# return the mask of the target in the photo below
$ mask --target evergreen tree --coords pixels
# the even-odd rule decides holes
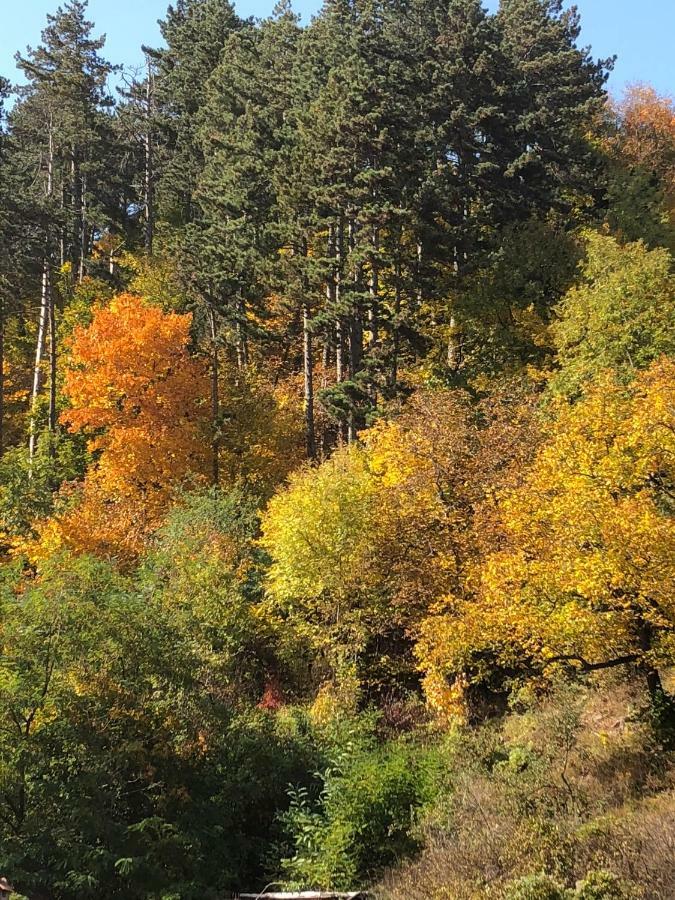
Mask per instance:
[[[98,55],[106,39],[92,37],[93,24],[86,19],[86,2],[72,0],[53,15],[48,15],[48,23],[42,34],[42,42],[36,49],[28,48],[25,56],[17,55],[17,62],[27,79],[27,85],[21,89],[22,100],[12,116],[12,127],[24,158],[22,165],[33,173],[31,196],[40,210],[43,227],[41,297],[31,394],[30,455],[34,457],[38,431],[38,399],[42,389],[42,359],[49,338],[49,431],[53,436],[57,427],[57,315],[54,269],[68,263],[72,278],[82,280],[95,238],[108,222],[106,181],[112,163],[110,118],[107,113],[113,103],[106,90],[108,77],[114,68]]]
[[[598,198],[599,161],[587,137],[591,124],[604,105],[606,95],[603,89],[614,59],[594,61],[587,48],[579,48],[580,18],[575,7],[563,11],[563,0],[503,0],[497,18],[504,58],[508,63],[508,92],[505,99],[509,113],[513,119],[518,152],[507,173],[515,179],[523,213],[553,208],[569,213],[581,195]]]
[[[166,47],[149,52],[157,67],[156,100],[156,115],[166,157],[158,177],[158,202],[165,218],[176,225],[191,222],[195,214],[193,197],[203,164],[203,157],[198,134],[198,114],[204,103],[207,81],[218,64],[223,49],[231,32],[241,27],[242,23],[228,0],[178,0],[175,6],[169,5],[166,17],[160,24]]]

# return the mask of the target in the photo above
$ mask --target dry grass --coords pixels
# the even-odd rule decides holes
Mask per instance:
[[[590,690],[566,692],[537,709],[507,717],[500,727],[486,728],[457,740],[449,753],[448,787],[424,821],[425,850],[419,859],[388,874],[375,893],[379,900],[464,900],[504,898],[509,881],[544,871],[572,889],[590,870],[607,869],[631,884],[629,896],[649,900],[675,900],[675,770],[671,756],[660,746],[647,721],[639,713],[646,698],[624,685],[607,681]]]

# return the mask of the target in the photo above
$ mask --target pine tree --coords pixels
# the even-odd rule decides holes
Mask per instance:
[[[575,7],[563,11],[563,0],[503,0],[497,18],[500,31],[503,56],[509,67],[506,102],[513,118],[517,153],[507,173],[516,180],[522,214],[554,208],[569,213],[580,195],[594,196],[598,185],[599,161],[587,138],[591,124],[602,108],[606,97],[604,87],[614,59],[594,61],[587,48],[579,48],[580,18]]]
[[[194,193],[203,165],[203,157],[198,134],[198,114],[204,103],[207,82],[218,63],[230,33],[241,27],[242,23],[227,0],[178,0],[175,6],[169,5],[166,17],[160,24],[166,47],[148,52],[156,65],[156,115],[166,158],[158,175],[158,204],[164,217],[176,225],[186,224],[194,218]]]
[[[31,396],[30,455],[35,453],[38,429],[37,402],[42,389],[42,358],[49,338],[49,431],[53,435],[57,429],[56,388],[57,333],[56,294],[53,275],[55,267],[68,263],[73,279],[83,279],[86,269],[86,261],[93,248],[94,236],[106,225],[105,184],[111,161],[111,130],[108,114],[112,101],[106,91],[107,79],[114,68],[98,55],[106,39],[92,37],[93,24],[86,19],[86,2],[72,0],[53,15],[48,15],[48,23],[42,34],[42,42],[36,49],[28,48],[25,56],[17,55],[17,62],[27,79],[27,85],[21,89],[22,99],[12,118],[12,126],[24,155],[24,164],[35,172],[33,200],[40,207],[43,226],[41,297]]]

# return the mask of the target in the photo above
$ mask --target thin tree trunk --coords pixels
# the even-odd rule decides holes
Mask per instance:
[[[378,317],[379,305],[379,262],[378,258],[379,248],[379,229],[374,226],[372,235],[373,247],[373,253],[371,263],[371,274],[369,286],[370,304],[368,312],[369,340],[369,344],[371,347],[377,344],[379,323]]]
[[[49,431],[52,438],[50,442],[50,455],[55,451],[53,439],[57,429],[57,341],[55,300],[54,293],[50,284],[48,292],[48,310],[50,345],[49,344],[50,364],[50,386],[49,409]]]
[[[316,457],[316,447],[314,413],[313,361],[312,335],[310,329],[310,319],[308,306],[306,302],[303,306],[303,357],[304,379],[304,397],[306,432],[307,457],[314,461]]]
[[[237,307],[237,341],[236,348],[238,369],[242,371],[246,369],[248,365],[248,345],[245,327],[245,303],[240,293],[238,300]]]
[[[29,459],[30,467],[28,475],[32,476],[32,464],[35,455],[37,438],[37,402],[42,388],[42,362],[44,351],[46,330],[49,314],[48,308],[49,304],[50,278],[49,261],[46,256],[43,262],[43,270],[40,312],[34,364],[30,407],[31,413],[29,429]]]
[[[651,700],[657,703],[661,701],[667,696],[662,683],[658,669],[651,663],[643,662],[641,668],[644,674],[646,684]],[[638,642],[640,649],[644,654],[648,654],[652,650],[653,642],[653,629],[649,623],[638,617]]]
[[[71,185],[73,208],[73,214],[71,240],[72,242],[71,253],[72,279],[79,278],[81,270],[81,260],[84,224],[83,219],[83,193],[77,149],[73,143],[71,147]]]
[[[154,151],[152,129],[153,97],[154,79],[151,60],[148,56],[147,61],[146,97],[146,132],[144,138],[145,160],[145,176],[144,180],[145,204],[145,250],[150,257],[153,253],[154,231]]]
[[[359,300],[355,300],[350,311],[350,325],[349,329],[350,347],[350,370],[353,378],[361,369],[363,357],[363,329],[361,304]],[[356,223],[351,219],[348,226],[349,244],[349,252],[351,257],[355,253],[356,245]],[[353,287],[358,297],[362,284],[362,271],[360,266],[355,265],[351,274]]]
[[[0,298],[0,458],[4,453],[5,438],[4,431],[5,410],[4,389],[4,373],[5,367],[4,363],[5,345],[5,308],[4,299]]]
[[[41,389],[42,362],[44,351],[46,330],[49,314],[49,298],[51,286],[51,278],[48,239],[46,239],[45,254],[43,260],[43,269],[40,308],[30,403],[29,442],[29,477],[32,477],[32,466],[36,450],[37,434],[37,403]],[[47,199],[51,198],[53,191],[53,170],[54,158],[53,125],[50,116],[48,141],[47,178],[45,193]]]
[[[211,410],[213,435],[212,446],[212,478],[214,486],[218,487],[220,482],[220,467],[219,463],[220,441],[220,404],[219,381],[219,362],[216,319],[215,310],[209,305],[209,320],[211,336],[212,363],[211,368]]]
[[[362,370],[363,352],[363,327],[361,303],[359,299],[354,299],[351,305],[349,320],[349,356],[351,377],[353,378]],[[355,441],[361,426],[359,409],[352,405],[349,415],[347,440],[350,444]],[[362,268],[356,263],[349,269],[355,298],[359,297],[362,286]],[[348,225],[348,246],[350,258],[354,257],[356,246],[357,227],[354,219],[350,218]]]
[[[341,307],[342,293],[343,238],[343,227],[341,217],[336,229],[335,244],[335,255],[336,263],[335,270],[334,297],[336,312],[336,379],[339,384],[345,379],[345,330]]]
[[[393,334],[393,345],[391,375],[391,389],[395,392],[398,381],[398,374],[400,345],[399,326],[402,304],[402,295],[401,280],[402,276],[401,265],[401,233],[399,228],[397,240],[395,264],[395,286],[394,309]]]
[[[447,364],[451,372],[457,373],[461,367],[463,362],[463,345],[461,331],[454,313],[450,315],[447,357]]]
[[[79,265],[78,268],[78,280],[81,284],[85,275],[85,261],[89,253],[89,236],[87,228],[86,215],[86,192],[87,188],[86,177],[81,178],[81,210],[80,233]]]

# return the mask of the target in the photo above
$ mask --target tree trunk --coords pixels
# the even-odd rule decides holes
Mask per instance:
[[[144,182],[145,220],[145,250],[148,256],[153,254],[154,231],[154,152],[152,129],[153,97],[154,79],[151,60],[148,56],[147,61],[146,99],[146,130],[144,138],[145,164]]]
[[[50,454],[53,454],[55,449],[53,439],[56,433],[57,427],[57,342],[55,301],[54,292],[50,285],[48,291],[48,314],[50,343],[49,347],[50,359],[50,387],[49,410],[49,431],[52,438],[50,442]]]
[[[32,466],[36,450],[37,434],[37,403],[41,389],[41,370],[44,351],[46,329],[49,316],[49,299],[51,287],[51,276],[49,254],[49,241],[48,236],[45,240],[45,254],[43,260],[43,268],[40,309],[30,402],[29,445],[29,477],[32,477]],[[52,120],[50,116],[48,141],[47,178],[45,193],[46,200],[52,197],[53,189],[54,149]]]
[[[306,432],[306,441],[307,455],[310,460],[316,460],[316,447],[314,413],[313,361],[312,338],[310,327],[309,309],[306,302],[303,306],[303,357],[304,379],[304,397]]]
[[[81,270],[81,260],[84,224],[83,219],[83,192],[77,148],[73,143],[71,147],[71,189],[73,208],[73,213],[71,239],[71,278],[79,278]]]
[[[450,317],[447,356],[447,364],[452,373],[457,373],[461,367],[463,362],[463,356],[462,335],[454,312]]]
[[[4,433],[5,406],[4,395],[4,376],[5,326],[5,307],[4,300],[0,297],[0,458],[4,453],[5,438]]]
[[[345,380],[345,330],[341,307],[342,293],[343,240],[343,226],[341,217],[336,229],[335,244],[335,256],[336,262],[334,284],[334,299],[336,315],[336,379],[338,383]]]
[[[372,347],[378,342],[378,331],[379,323],[378,319],[379,301],[379,262],[377,254],[379,253],[379,229],[374,227],[372,236],[373,248],[373,253],[371,261],[371,274],[369,286],[370,302],[368,313],[369,339],[369,346]]]
[[[351,305],[349,321],[349,353],[351,377],[355,378],[362,368],[363,358],[363,328],[361,303],[360,299],[354,299]],[[350,444],[355,441],[362,426],[360,410],[353,404],[349,414],[347,439]],[[363,273],[360,265],[356,262],[350,270],[353,290],[356,298],[360,297]],[[354,256],[356,248],[357,227],[354,220],[350,218],[348,226],[348,245],[350,257]]]
[[[86,219],[86,192],[87,188],[86,177],[81,178],[81,203],[80,226],[80,240],[79,255],[78,278],[79,283],[82,283],[85,275],[85,262],[89,254],[89,237]]]
[[[211,410],[213,435],[212,444],[212,480],[215,487],[219,487],[220,479],[219,452],[220,448],[220,405],[219,382],[219,362],[217,336],[216,316],[213,307],[209,305],[209,321],[211,336],[211,352],[212,356],[211,373]]]
[[[237,334],[237,341],[236,348],[238,369],[242,371],[246,369],[248,365],[248,345],[245,324],[246,319],[245,302],[240,292],[237,305],[237,324],[236,328]]]
[[[646,686],[652,701],[657,703],[665,698],[666,694],[658,670],[650,663],[644,660],[640,666],[645,678]],[[644,654],[648,654],[652,650],[653,642],[653,629],[649,623],[638,617],[638,642],[640,649]]]
[[[30,464],[29,475],[32,475],[32,463],[35,455],[37,438],[37,402],[41,391],[42,381],[42,362],[44,351],[46,329],[49,316],[49,306],[50,276],[49,261],[46,256],[43,262],[43,269],[41,299],[40,312],[34,364],[30,407],[31,413],[29,429],[29,460]]]
[[[401,233],[399,229],[397,240],[395,266],[395,285],[394,308],[393,335],[393,344],[391,374],[391,390],[395,392],[398,381],[398,373],[400,346],[399,326],[402,304],[402,295],[401,280],[402,276],[401,265]]]

